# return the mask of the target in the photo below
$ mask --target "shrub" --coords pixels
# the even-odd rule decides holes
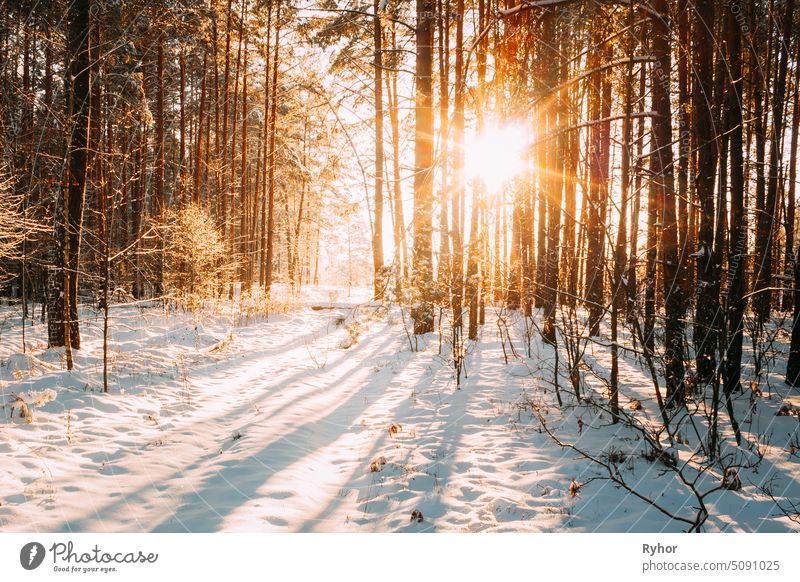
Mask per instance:
[[[165,291],[175,297],[184,299],[190,308],[197,306],[203,299],[212,298],[235,271],[235,262],[226,253],[224,241],[211,216],[204,210],[195,205],[190,205],[180,209],[171,209],[166,212],[163,226],[164,246],[164,283]]]

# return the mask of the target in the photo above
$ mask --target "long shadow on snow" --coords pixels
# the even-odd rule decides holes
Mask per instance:
[[[431,373],[427,375],[423,373],[419,382],[413,387],[399,378],[396,385],[392,387],[388,385],[384,396],[389,395],[389,390],[399,393],[395,396],[399,402],[406,402],[403,406],[387,409],[387,416],[404,424],[413,419],[412,413],[414,408],[414,404],[408,393],[419,393],[430,387],[434,377]],[[381,478],[379,472],[369,472],[369,465],[382,449],[391,443],[387,437],[390,432],[381,430],[380,437],[374,441],[369,451],[356,465],[346,482],[350,484],[357,483],[359,478],[369,479],[372,481],[364,487],[354,486],[356,490],[365,489],[369,490],[377,484],[375,480]],[[333,498],[330,503],[313,518],[308,519],[300,526],[299,531],[304,532],[312,531],[316,525],[323,522],[337,510],[347,499],[342,497]],[[408,368],[416,359],[415,354],[411,353],[406,359],[403,368]],[[363,525],[371,520],[360,518],[354,521]],[[364,502],[366,516],[368,503],[375,499],[371,498]],[[388,459],[394,461],[389,451],[387,451]],[[408,454],[404,459],[408,462]],[[372,381],[378,381],[378,376]]]
[[[165,532],[184,531],[203,532],[218,531],[225,517],[242,504],[258,496],[257,491],[278,472],[296,463],[306,456],[312,455],[317,449],[334,441],[346,431],[363,412],[363,406],[357,405],[382,385],[383,381],[380,374],[364,384],[323,418],[301,425],[291,432],[268,444],[259,451],[245,459],[231,459],[223,462],[222,467],[206,478],[204,483],[182,501],[171,517],[162,521],[153,527],[152,532]],[[377,351],[397,339],[391,336],[375,350]],[[330,384],[336,384],[338,379]]]
[[[385,341],[376,346],[367,342],[359,343],[340,358],[322,369],[302,370],[277,384],[269,387],[257,401],[250,400],[218,417],[217,424],[220,428],[219,434],[208,438],[212,450],[203,455],[190,465],[160,480],[163,483],[180,477],[196,469],[201,469],[205,461],[218,457],[219,448],[217,444],[222,440],[228,440],[232,421],[240,417],[243,411],[265,400],[280,390],[302,378],[308,378],[308,374],[329,376],[332,370],[350,361],[357,352],[370,348],[373,353],[379,353],[386,345],[398,340],[390,335]],[[136,504],[132,499],[138,498],[152,489],[158,491],[156,484],[151,482],[141,486],[135,491],[123,494],[121,499],[115,501],[96,511],[94,516],[88,516],[83,519],[64,523],[54,531],[74,532],[87,531],[97,515],[106,514],[127,505]],[[309,393],[302,394],[293,400],[285,403],[272,414],[270,418],[274,418],[293,404],[312,395],[336,385],[353,370],[346,370],[334,380],[326,379],[325,383]],[[365,389],[363,389],[347,399],[349,403]],[[325,418],[329,418],[345,405],[341,405]],[[174,528],[164,531],[183,531],[189,528],[178,529]],[[181,426],[181,432],[185,433],[189,427]],[[324,418],[314,422],[322,424],[326,423]],[[309,427],[305,426],[297,429],[295,433]],[[140,450],[130,452],[141,455]],[[236,491],[235,487],[231,484],[230,489]],[[367,361],[368,356],[361,361]],[[210,508],[213,514],[215,508]]]

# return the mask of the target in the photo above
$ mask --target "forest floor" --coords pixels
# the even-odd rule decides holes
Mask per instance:
[[[19,308],[2,307],[0,328],[0,531],[56,532],[375,531],[584,531],[639,532],[685,531],[689,525],[664,513],[694,521],[699,506],[697,496],[718,487],[723,466],[689,470],[705,433],[691,417],[677,418],[673,453],[691,486],[669,464],[648,456],[641,430],[611,424],[603,405],[610,362],[609,348],[588,343],[584,367],[585,401],[576,402],[564,370],[558,377],[564,408],[555,407],[553,348],[543,344],[521,316],[489,310],[478,342],[468,342],[463,380],[457,390],[449,343],[434,333],[413,341],[399,307],[369,303],[367,290],[306,289],[298,301],[268,318],[220,303],[197,313],[165,309],[162,304],[116,305],[111,309],[109,352],[109,394],[102,393],[102,317],[88,308],[82,312],[83,344],[71,373],[63,366],[63,352],[46,348],[46,325],[27,327],[27,353],[23,354]],[[745,444],[737,449],[724,414],[720,418],[726,463],[738,466],[739,490],[718,489],[702,498],[709,512],[702,531],[797,531],[800,526],[783,512],[800,499],[800,417],[779,415],[782,406],[800,406],[800,394],[781,383],[786,348],[781,329],[769,355],[774,374],[765,373],[757,397],[748,389],[734,398]],[[652,380],[634,352],[627,352],[620,362],[622,405],[644,427],[658,419]],[[548,434],[617,469],[627,485],[653,505],[609,479],[606,468],[572,448],[561,446]],[[23,400],[29,417],[19,415]]]

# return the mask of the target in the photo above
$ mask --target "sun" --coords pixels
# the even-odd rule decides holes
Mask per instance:
[[[525,151],[530,143],[530,135],[522,123],[517,125],[491,126],[465,140],[465,151],[466,175],[469,180],[482,180],[490,193],[497,192],[504,183],[524,171],[526,166],[524,155]]]

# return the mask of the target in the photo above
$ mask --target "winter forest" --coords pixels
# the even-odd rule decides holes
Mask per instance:
[[[800,121],[800,0],[0,0],[0,531],[77,532],[357,531],[362,532],[783,532],[800,529],[800,250],[797,198]]]

